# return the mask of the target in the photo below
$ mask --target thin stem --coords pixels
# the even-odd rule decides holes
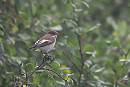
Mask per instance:
[[[118,83],[116,80],[114,87],[117,87]]]
[[[77,37],[79,45],[79,50],[81,58],[81,63],[82,63],[80,72],[78,73],[80,74],[79,78],[78,82],[79,81],[78,87],[80,87],[81,77],[83,72],[84,60],[82,50],[81,44],[81,40],[80,35],[77,35]]]
[[[26,73],[26,78],[28,78],[28,76],[32,76],[35,72],[35,71],[39,70],[39,68],[43,67],[45,62],[49,60],[44,60],[44,58],[47,59],[45,58],[47,54],[43,57],[43,60],[41,64],[36,68],[35,68],[34,72],[33,70],[30,74],[27,75]],[[26,80],[22,83],[24,84],[28,81],[25,79]]]
[[[44,59],[46,60],[43,60],[42,62],[34,71],[27,75],[26,73],[26,78],[24,82],[22,83],[25,84],[27,82],[28,76],[32,76],[35,72],[35,71],[40,70],[45,70],[50,71],[54,73],[63,80],[68,83],[71,84],[71,82],[67,82],[69,81],[65,79],[59,74],[53,70],[48,68],[43,68],[45,62],[49,60]],[[46,56],[45,55],[45,57],[46,57]]]
[[[15,87],[15,75],[14,77],[14,87]]]
[[[37,70],[42,67],[43,67],[45,62],[49,60],[46,60],[47,54],[45,54],[45,57],[44,55],[43,60],[41,64],[32,72],[27,76],[29,76],[33,75],[35,72]]]
[[[50,71],[54,73],[63,80],[68,83],[70,84],[72,83],[68,82],[69,81],[65,79],[59,74],[53,70],[48,68],[40,68],[39,70],[43,69],[44,70]]]
[[[34,71],[27,75],[26,73],[26,78],[29,76],[32,76],[35,72],[36,71],[43,65],[43,61]],[[27,81],[27,79],[24,79],[26,80],[22,83],[25,84]]]
[[[35,70],[28,75],[29,76],[33,75],[37,69],[38,70],[44,63],[43,61]]]
[[[126,54],[125,52],[125,59],[126,59],[130,51],[130,47],[127,52]],[[125,60],[122,66],[123,70],[126,62]]]
[[[130,51],[130,47],[127,52],[126,54],[125,51],[122,49],[125,56],[124,60],[125,59],[126,59]],[[121,76],[116,82],[114,86],[115,87],[119,86],[118,85],[118,81],[123,78]],[[122,75],[125,67],[125,65],[126,61],[124,61],[122,67]]]

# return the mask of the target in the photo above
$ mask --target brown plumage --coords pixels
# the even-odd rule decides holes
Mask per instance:
[[[36,49],[44,52],[47,53],[55,46],[56,39],[58,34],[59,33],[53,30],[52,30],[50,31],[36,42],[33,46],[29,47],[29,49]]]

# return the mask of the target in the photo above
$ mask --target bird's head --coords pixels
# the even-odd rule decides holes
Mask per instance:
[[[56,30],[52,30],[50,31],[46,34],[50,34],[50,35],[55,37],[56,36],[57,38],[58,32],[54,31]]]

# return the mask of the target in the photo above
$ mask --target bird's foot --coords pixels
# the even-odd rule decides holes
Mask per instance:
[[[55,57],[47,53],[44,53],[43,56],[43,61],[45,62],[53,59]]]

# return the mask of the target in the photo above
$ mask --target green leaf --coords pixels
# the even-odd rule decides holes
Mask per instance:
[[[85,6],[89,8],[89,5],[84,1],[81,2],[85,5]]]
[[[55,82],[55,79],[52,77],[48,77],[48,81],[51,85],[52,84]]]
[[[116,64],[118,65],[115,65],[116,72],[118,72],[117,75],[118,73],[118,77],[120,77],[122,73],[122,65],[120,64]]]
[[[7,72],[6,70],[6,76],[9,78],[13,78],[14,74],[13,72]]]
[[[70,77],[74,75],[74,73],[70,74],[67,74],[68,77]]]
[[[0,42],[0,47],[3,52],[5,51],[4,46],[2,42]]]
[[[112,26],[113,28],[113,29],[117,30],[118,28],[116,23],[114,19],[110,16],[106,18],[108,19],[106,20],[108,24]]]
[[[29,40],[31,37],[29,34],[25,33],[21,33],[17,35],[19,36],[21,40],[26,41],[24,40]]]
[[[90,72],[94,72],[96,69],[97,65],[96,64],[92,66],[90,70],[92,71]]]
[[[75,21],[71,20],[68,21],[70,22],[76,26],[77,26],[77,23]]]
[[[126,84],[122,84],[121,81],[118,81],[118,86],[121,87],[128,87],[124,85]]]
[[[115,40],[113,41],[111,46],[116,47],[120,47],[120,42],[117,40]]]
[[[95,57],[96,52],[85,52],[85,54],[90,55],[94,57]]]
[[[4,34],[4,33],[1,29],[0,31],[0,35],[3,36]]]
[[[71,4],[73,8],[76,8],[76,5],[72,3],[73,4]]]
[[[52,30],[62,30],[62,29],[61,25],[55,25],[57,26],[53,26],[48,29]]]
[[[94,71],[95,72],[102,72],[104,69],[104,67],[101,68]]]
[[[130,59],[120,59],[121,62],[129,62],[130,64]]]
[[[78,35],[81,35],[80,30],[79,32],[80,28],[74,28],[72,31]]]
[[[60,64],[58,62],[54,61],[51,63],[51,68],[54,68],[52,69],[58,73],[61,73]]]
[[[0,23],[0,30],[2,30],[3,32],[4,28]]]
[[[34,68],[32,64],[31,63],[27,63],[24,67],[26,72],[31,72]]]
[[[58,84],[64,86],[68,83],[57,81]]]
[[[92,64],[93,63],[89,60],[86,60],[84,64],[88,67],[90,67]]]
[[[34,16],[37,11],[36,5],[32,2],[31,4],[32,8],[32,13]]]
[[[87,33],[99,28],[101,25],[102,24],[98,24],[94,26],[87,31]]]
[[[34,73],[33,76],[33,83],[35,84],[39,84],[40,82],[40,76],[41,78],[40,74],[38,74]]]
[[[92,45],[88,45],[83,49],[83,53],[90,55],[94,57],[95,57],[96,52],[94,50]]]
[[[83,52],[93,52],[94,50],[92,45],[87,45],[83,50]]]
[[[7,45],[6,48],[10,55],[15,55],[16,54],[16,50],[13,45]],[[18,60],[18,59],[17,58],[17,60]]]
[[[126,21],[121,21],[118,25],[118,30],[119,36],[123,37],[124,36],[127,34],[128,28]]]
[[[39,70],[35,71],[36,74],[40,74],[46,71],[43,70]]]
[[[12,30],[16,31],[20,31],[19,30],[15,25],[12,29]]]
[[[29,58],[29,62],[35,67],[36,63],[35,64],[36,61],[34,57],[30,57],[32,58]]]

